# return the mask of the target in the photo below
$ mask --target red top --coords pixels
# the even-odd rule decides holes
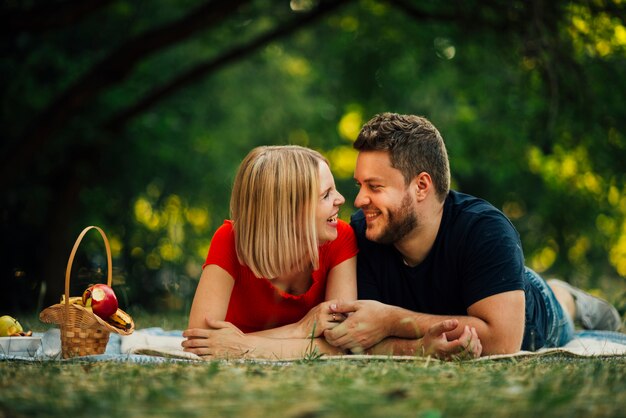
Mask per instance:
[[[325,300],[327,276],[333,267],[356,255],[358,251],[353,229],[346,222],[338,220],[338,238],[319,247],[319,268],[312,273],[312,286],[302,295],[291,295],[273,286],[271,280],[256,277],[248,267],[239,263],[236,253],[232,221],[227,220],[214,234],[204,267],[213,263],[228,272],[235,281],[225,320],[232,323],[245,333],[269,329],[297,322],[312,308]]]

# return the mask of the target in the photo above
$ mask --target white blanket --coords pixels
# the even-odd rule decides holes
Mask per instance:
[[[105,353],[81,358],[90,361],[157,362],[173,360],[199,361],[205,359],[194,354],[183,351],[181,343],[184,339],[181,331],[165,331],[160,328],[147,328],[139,330],[128,336],[111,335]],[[607,335],[606,339],[599,333],[592,337],[582,333],[564,347],[556,348],[544,348],[535,352],[525,351],[507,355],[484,356],[474,361],[485,361],[512,358],[544,356],[566,356],[586,358],[597,357],[626,356],[626,336],[622,334]],[[59,330],[55,328],[36,335],[42,338],[41,344],[34,353],[9,353],[0,352],[0,359],[12,359],[38,361],[47,360],[61,360],[61,346]],[[321,356],[319,360],[355,360],[376,359],[400,361],[434,361],[430,358],[410,356],[381,356],[359,355],[346,355],[344,356]],[[304,356],[298,358],[267,360],[256,360],[263,362],[284,362],[302,360]]]
[[[194,360],[201,360],[203,359],[195,354],[183,351],[181,344],[186,338],[179,336],[155,335],[148,332],[144,332],[140,331],[135,331],[132,335],[122,337],[120,350],[122,354],[140,354],[153,355],[165,357],[189,359]]]
[[[601,340],[594,338],[582,338],[574,339],[564,347],[556,348],[544,348],[534,352],[526,351],[505,355],[498,355],[482,357],[476,361],[494,360],[506,358],[564,354],[579,357],[593,357],[622,356],[626,355],[626,345],[617,343],[607,340]],[[174,358],[189,359],[203,359],[197,355],[183,351],[180,343],[185,339],[181,336],[175,336],[155,335],[150,332],[143,332],[139,330],[128,336],[121,337],[121,354],[143,354]],[[379,356],[357,355],[347,355],[343,356],[321,356],[321,360],[342,359],[350,360],[367,359],[415,360],[415,356]],[[299,359],[283,359],[278,361],[295,360],[301,360]]]

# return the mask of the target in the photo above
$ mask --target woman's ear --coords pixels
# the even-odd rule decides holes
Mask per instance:
[[[415,191],[416,197],[418,201],[424,200],[433,190],[433,185],[431,176],[426,172],[422,172],[415,177],[412,182]]]

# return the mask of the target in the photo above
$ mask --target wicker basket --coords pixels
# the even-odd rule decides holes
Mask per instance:
[[[114,332],[123,335],[130,335],[134,330],[134,323],[131,318],[130,329],[124,330],[114,327],[96,315],[90,310],[81,305],[69,303],[70,274],[74,258],[80,243],[86,233],[92,229],[96,229],[101,235],[104,241],[107,255],[107,285],[111,287],[112,277],[112,262],[109,242],[103,230],[96,226],[89,226],[82,231],[75,243],[69,258],[66,270],[65,283],[65,301],[46,308],[40,314],[40,319],[46,323],[58,324],[60,328],[62,352],[62,357],[67,358],[104,353],[109,339],[110,333]]]

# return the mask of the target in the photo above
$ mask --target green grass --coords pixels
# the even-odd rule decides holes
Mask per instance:
[[[626,417],[626,357],[580,359],[563,356],[538,357],[484,362],[441,362],[422,359],[406,362],[378,360],[320,360],[312,353],[299,362],[280,363],[227,362],[143,364],[106,362],[90,363],[76,359],[64,362],[38,362],[0,361],[0,418],[53,417],[124,417],[288,417],[303,418],[326,417],[419,417],[428,418],[451,417],[541,417],[552,416],[575,417]],[[183,329],[188,321],[185,314],[135,312],[133,314],[138,329],[156,326],[166,329]],[[40,331],[50,328],[33,315],[19,318],[25,328]]]
[[[33,363],[13,361],[0,361],[0,417],[72,417],[76,416],[103,417],[256,417],[279,416],[306,418],[322,416],[335,417],[489,417],[493,416],[526,417],[562,416],[567,417],[623,417],[626,413],[626,358],[598,359],[573,359],[565,357],[540,357],[518,361],[503,361],[446,363],[434,361],[397,362],[378,360],[306,361],[282,364],[229,362],[142,364],[104,362],[90,363],[82,361]]]

